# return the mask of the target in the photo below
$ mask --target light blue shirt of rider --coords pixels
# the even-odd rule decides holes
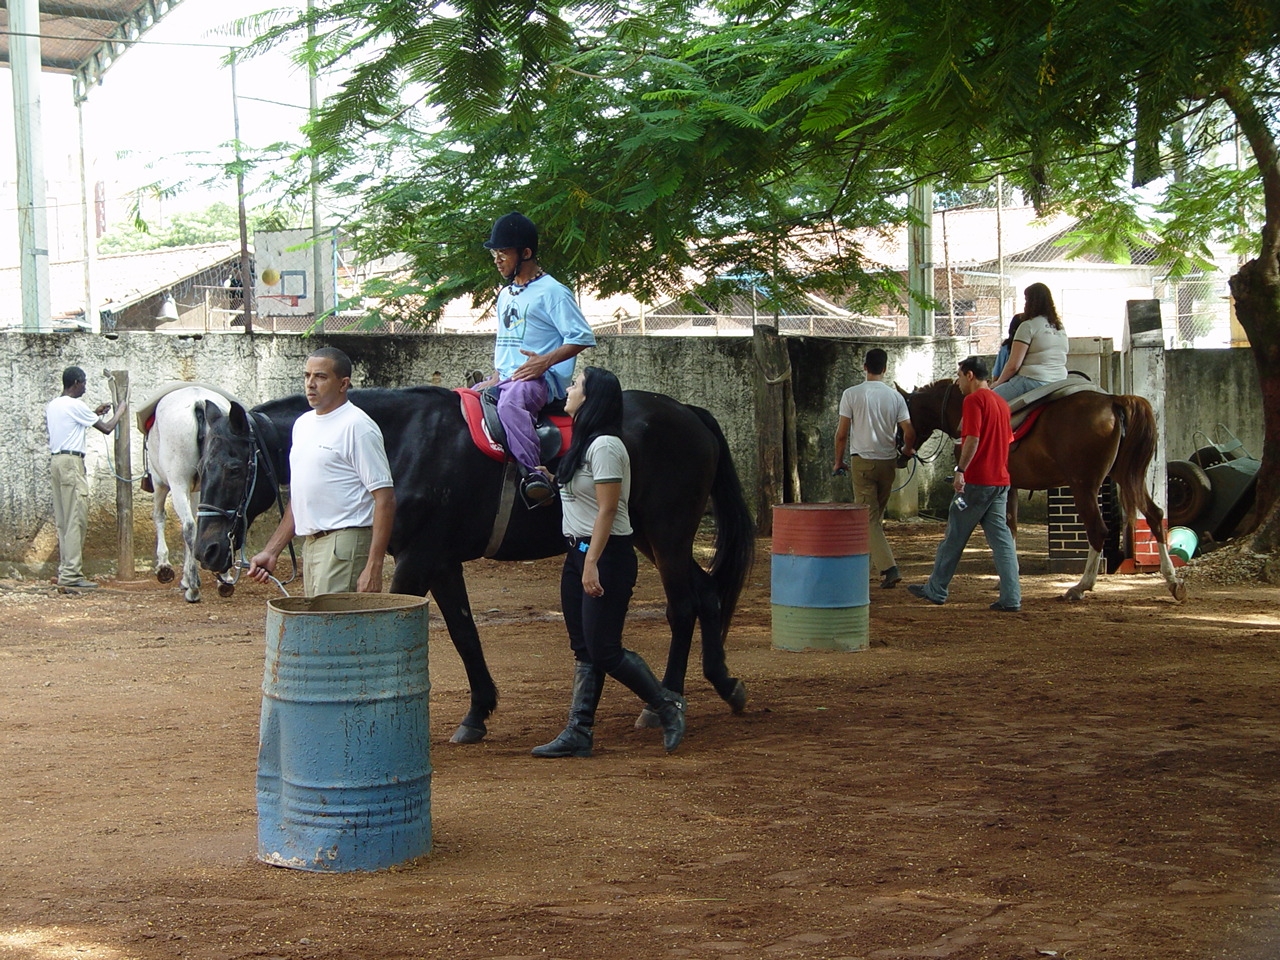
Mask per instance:
[[[595,338],[571,291],[552,277],[544,273],[523,287],[510,285],[499,292],[496,309],[498,324],[493,365],[504,382],[529,358],[521,350],[542,356],[566,344],[595,346]],[[549,400],[565,397],[574,372],[576,356],[554,365],[545,375]]]

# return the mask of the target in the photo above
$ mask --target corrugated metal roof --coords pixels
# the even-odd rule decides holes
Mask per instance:
[[[240,251],[239,242],[224,242],[99,257],[94,274],[94,293],[100,309],[118,312],[129,306],[169,290],[219,264],[238,261]],[[82,260],[54,262],[50,264],[50,314],[55,320],[82,316],[84,304],[84,264]],[[20,271],[18,267],[0,268],[0,303],[21,304]],[[0,326],[5,318],[0,315]]]
[[[98,82],[111,64],[128,50],[130,46],[174,8],[180,0],[43,0],[39,3],[42,70],[49,72],[74,75],[76,79],[76,97],[81,99],[90,87]],[[7,0],[0,0],[0,63],[10,65],[10,15]]]

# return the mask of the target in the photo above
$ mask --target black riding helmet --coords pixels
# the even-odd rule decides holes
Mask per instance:
[[[518,212],[512,212],[501,217],[494,223],[490,237],[483,245],[490,250],[512,248],[518,250],[518,259],[514,270],[506,279],[511,282],[526,261],[536,258],[538,245],[538,235],[537,228],[531,220]],[[532,257],[524,257],[524,249],[530,249]]]

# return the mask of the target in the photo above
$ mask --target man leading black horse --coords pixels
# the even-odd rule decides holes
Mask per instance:
[[[495,266],[506,282],[497,299],[498,326],[493,373],[477,390],[496,384],[498,417],[506,433],[506,447],[524,475],[523,489],[530,506],[547,500],[554,494],[547,469],[542,465],[535,428],[538,411],[548,403],[565,397],[573,378],[576,355],[595,344],[595,338],[571,291],[544,271],[537,260],[538,230],[531,220],[516,211],[497,219],[484,246],[492,252]]]
[[[366,412],[348,401],[352,369],[350,358],[338,348],[320,347],[307,358],[304,373],[305,395],[311,410],[294,421],[290,451],[291,498],[280,523],[263,550],[251,559],[247,576],[265,583],[274,571],[280,553],[296,534],[307,538],[303,553],[303,580],[306,597],[335,592],[382,592],[383,566],[397,509],[392,476],[381,430]]]

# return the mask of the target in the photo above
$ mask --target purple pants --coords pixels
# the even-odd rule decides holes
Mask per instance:
[[[523,467],[533,469],[541,464],[539,444],[535,429],[537,413],[547,403],[548,392],[545,380],[540,378],[536,380],[504,380],[497,385],[498,394],[497,411],[499,419],[506,433],[506,444],[509,454]]]

